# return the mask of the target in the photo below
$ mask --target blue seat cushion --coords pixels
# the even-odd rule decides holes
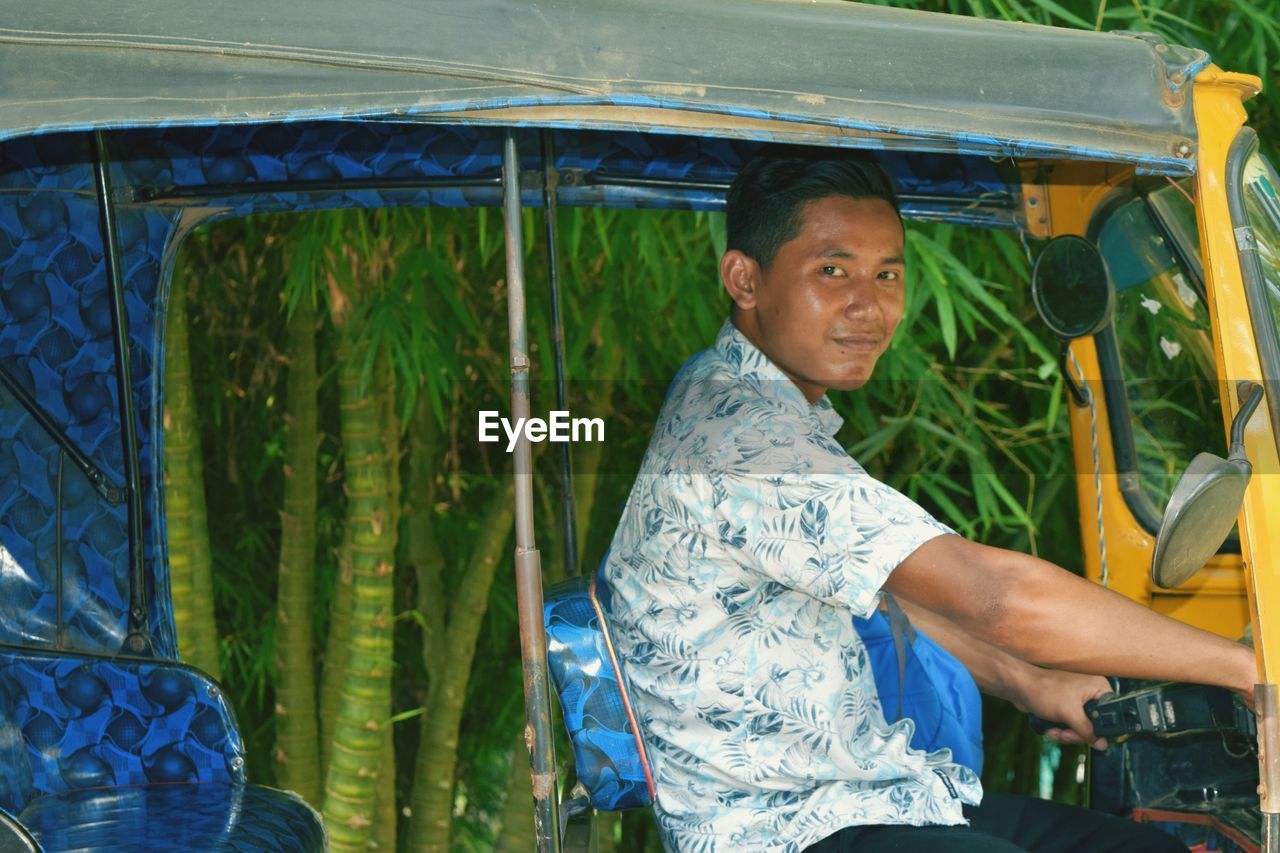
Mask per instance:
[[[176,783],[75,790],[38,797],[23,810],[18,819],[45,851],[90,850],[100,853],[157,853],[161,851],[190,851],[307,853],[326,850],[326,837],[319,815],[295,794],[244,783]]]
[[[648,806],[653,801],[651,776],[638,726],[627,699],[627,687],[622,661],[614,656],[602,615],[607,615],[607,586],[588,577],[577,577],[547,590],[544,613],[547,634],[549,671],[572,743],[579,783],[587,790],[593,807],[603,812]]]
[[[109,658],[49,651],[0,649],[0,807],[16,815],[41,795],[54,796],[79,789],[178,783],[229,784],[245,781],[244,750],[231,709],[220,689],[207,675],[172,661]]]

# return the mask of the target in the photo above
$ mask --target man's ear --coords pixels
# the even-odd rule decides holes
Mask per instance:
[[[720,276],[725,290],[738,308],[744,310],[750,310],[756,307],[757,290],[761,279],[759,266],[755,260],[737,249],[728,249],[720,260]]]

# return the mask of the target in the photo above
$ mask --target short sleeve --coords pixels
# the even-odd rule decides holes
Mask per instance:
[[[732,541],[746,567],[784,585],[864,617],[874,611],[881,586],[893,570],[928,539],[953,532],[908,497],[870,476],[846,455],[847,470],[816,473],[802,465],[787,473],[761,474],[740,471],[718,471],[712,478],[721,541]]]

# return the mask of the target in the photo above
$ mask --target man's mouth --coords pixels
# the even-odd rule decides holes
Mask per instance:
[[[882,339],[878,336],[870,334],[853,334],[855,335],[839,336],[833,338],[834,342],[842,348],[858,352],[873,352],[878,349]]]

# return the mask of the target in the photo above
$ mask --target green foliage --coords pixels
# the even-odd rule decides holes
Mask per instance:
[[[961,15],[1107,32],[1119,30],[1156,33],[1168,42],[1203,49],[1222,69],[1258,75],[1268,89],[1275,85],[1280,62],[1280,5],[1274,0],[1227,0],[1215,4],[1190,0],[1012,0],[868,0],[876,4]],[[1280,116],[1280,101],[1269,91],[1249,104],[1252,114],[1250,122],[1264,140],[1274,138]]]

